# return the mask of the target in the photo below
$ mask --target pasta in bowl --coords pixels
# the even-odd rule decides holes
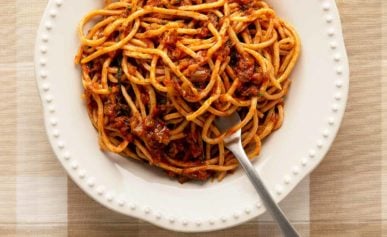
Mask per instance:
[[[284,99],[292,82],[290,76],[300,53],[300,39],[292,26],[277,16],[276,12],[264,1],[225,0],[213,1],[123,1],[106,1],[104,8],[89,12],[79,24],[80,48],[75,59],[82,71],[82,83],[89,116],[94,126],[98,130],[100,147],[104,150],[142,161],[165,170],[168,175],[184,182],[191,179],[204,181],[210,178],[221,180],[239,166],[234,156],[224,148],[223,138],[234,131],[242,129],[244,148],[252,160],[260,154],[262,141],[282,125],[284,118]],[[225,133],[221,134],[213,123],[216,118],[230,115],[237,111],[243,120]],[[86,32],[84,26],[91,24]]]

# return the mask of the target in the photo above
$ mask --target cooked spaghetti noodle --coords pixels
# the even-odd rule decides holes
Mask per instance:
[[[182,182],[192,179],[205,180],[213,176],[220,180],[239,166],[237,160],[224,146],[223,137],[242,128],[242,143],[249,157],[253,159],[260,153],[262,140],[281,127],[284,117],[284,100],[291,82],[289,77],[297,61],[300,51],[300,41],[295,31],[289,24],[278,17],[275,12],[265,1],[257,0],[128,0],[112,1],[106,0],[104,8],[89,12],[79,23],[79,34],[81,45],[75,60],[81,67],[84,96],[91,121],[99,134],[99,144],[102,149],[145,162],[165,170],[169,176],[178,178]],[[216,118],[229,115],[238,112],[242,121],[222,135],[213,123]]]

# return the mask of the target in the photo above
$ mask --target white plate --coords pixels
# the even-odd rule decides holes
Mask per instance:
[[[100,151],[97,141],[97,134],[90,122],[84,105],[81,99],[82,92],[79,69],[73,64],[73,59],[79,43],[76,32],[76,26],[81,17],[93,8],[101,7],[102,0],[50,0],[39,28],[35,52],[36,75],[44,110],[45,123],[50,142],[59,160],[72,178],[86,193],[103,205],[118,212],[145,220],[161,227],[179,231],[194,232],[215,230],[237,225],[263,213],[264,209],[248,180],[240,170],[221,182],[208,182],[202,185],[191,183],[180,184],[176,181],[168,178],[161,172],[139,163],[115,157],[109,157]],[[333,140],[341,122],[347,99],[349,76],[348,64],[338,12],[334,0],[269,0],[279,16],[294,24],[301,37],[303,46],[300,60],[292,77],[294,81],[286,102],[286,115],[283,127],[272,135],[264,144],[262,154],[255,164],[275,199],[280,201],[322,160]]]

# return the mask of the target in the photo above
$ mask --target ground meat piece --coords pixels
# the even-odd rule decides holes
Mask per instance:
[[[215,28],[217,28],[219,24],[219,18],[215,14],[210,12],[210,13],[207,14],[209,21]]]
[[[185,52],[178,48],[175,48],[169,51],[169,56],[170,56],[172,60],[178,60],[184,58],[186,56]]]
[[[127,102],[122,103],[122,99],[119,95],[115,95],[111,94],[109,97],[109,98],[104,104],[104,115],[108,117],[110,119],[108,120],[113,120],[117,117],[124,116],[128,116],[130,113],[129,106],[125,103]],[[113,87],[112,91],[114,89]]]
[[[197,57],[195,61],[200,64],[204,62],[207,54],[207,51],[205,50],[201,50],[196,52],[198,57]]]
[[[142,137],[144,135],[145,131],[143,124],[140,118],[134,116],[130,118],[130,125],[131,129],[136,136]]]
[[[246,53],[243,55],[238,54],[237,57],[237,61],[236,66],[234,69],[237,76],[241,82],[247,82],[252,80],[255,68],[255,61],[253,57]]]
[[[211,36],[212,34],[208,28],[208,24],[211,23],[216,29],[219,24],[219,18],[213,13],[209,13],[206,15],[210,18],[209,19],[208,21],[201,21],[200,24],[200,31],[198,35],[201,38],[207,38]]]
[[[142,103],[146,105],[147,104],[148,104],[150,99],[148,93],[146,93],[142,92],[141,95],[141,99]]]
[[[169,141],[169,129],[165,125],[161,123],[157,123],[154,127],[152,138],[156,139],[158,143],[160,143],[167,144]]]
[[[184,147],[176,142],[174,142],[170,144],[167,150],[167,154],[171,157],[176,157],[178,154],[179,153],[183,151],[184,149]]]
[[[230,55],[231,50],[228,44],[224,44],[214,55],[217,59],[219,59],[223,61]]]
[[[189,150],[191,154],[190,153],[190,158],[201,158],[203,155],[203,149],[200,143],[199,143],[197,134],[196,133],[194,134],[189,134],[188,138],[187,136],[187,141],[189,144],[190,145]]]
[[[135,117],[130,118],[130,126],[133,133],[138,137],[144,140],[145,143],[151,148],[159,150],[163,145],[167,145],[169,142],[169,136],[170,138],[169,130],[165,124],[157,119],[150,116],[148,116],[144,119]]]
[[[242,86],[238,91],[241,96],[250,98],[253,97],[258,96],[259,94],[259,88],[255,85],[252,85],[248,86]]]
[[[178,60],[183,58],[187,55],[182,50],[176,47],[176,43],[178,42],[180,38],[178,35],[176,30],[170,30],[166,32],[163,35],[161,40],[165,46],[168,50],[168,54],[170,58],[171,57],[172,60]]]
[[[116,105],[112,103],[106,103],[104,107],[104,114],[109,117],[109,118],[114,116],[115,114]]]
[[[204,26],[200,28],[200,32],[198,34],[199,37],[202,38],[207,38],[211,35],[209,29],[208,30],[207,26]]]
[[[201,137],[199,133],[188,130],[189,131],[185,131],[186,136],[182,139],[176,140],[168,144],[168,145],[164,150],[165,154],[166,152],[171,159],[187,162],[191,162],[195,163],[199,165],[203,163],[203,159],[202,158],[204,153],[203,148],[201,141],[200,142]]]
[[[270,80],[270,77],[268,72],[262,72],[260,68],[258,71],[259,72],[254,73],[252,78],[254,79],[251,82],[256,85],[259,85],[268,80]]]
[[[175,49],[176,48],[176,44],[179,39],[179,37],[176,30],[170,30],[166,32],[163,35],[161,40],[167,48],[171,49]]]
[[[120,133],[127,141],[132,142],[133,140],[133,136],[131,133],[130,120],[125,116],[120,116],[122,117],[117,117],[112,120],[111,122],[111,126],[114,128],[118,129]]]

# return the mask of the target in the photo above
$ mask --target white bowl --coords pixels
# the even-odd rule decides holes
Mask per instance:
[[[160,171],[140,163],[112,155],[108,155],[100,151],[97,140],[97,135],[88,118],[85,106],[80,98],[82,92],[79,69],[73,64],[73,59],[79,44],[76,32],[76,26],[81,17],[93,8],[101,7],[102,0],[50,0],[38,30],[35,52],[36,76],[44,109],[45,124],[50,142],[59,160],[70,176],[87,194],[103,205],[118,212],[145,220],[161,227],[177,231],[194,232],[215,230],[238,225],[263,213],[264,209],[257,195],[248,180],[240,169],[221,182],[193,183],[182,184],[170,179]],[[272,135],[264,144],[262,153],[255,164],[276,201],[280,201],[310,172],[318,165],[328,150],[335,137],[344,113],[348,93],[349,73],[347,57],[343,40],[340,19],[334,0],[269,0],[280,16],[293,24],[301,36],[302,42],[302,54],[300,60],[292,77],[294,81],[287,99],[285,109],[286,115],[283,127]]]

